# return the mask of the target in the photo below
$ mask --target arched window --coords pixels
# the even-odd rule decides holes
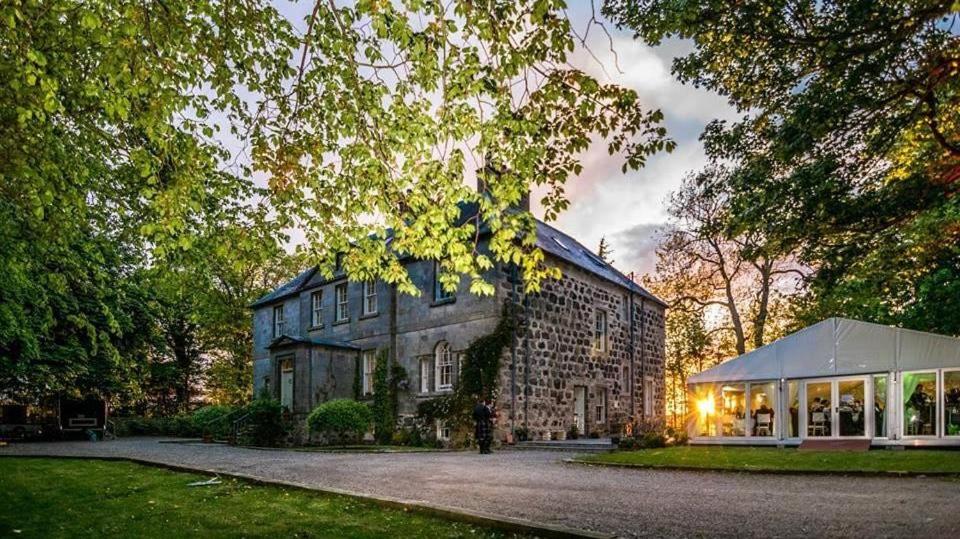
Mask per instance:
[[[453,365],[452,356],[449,343],[442,341],[435,347],[435,390],[438,391],[448,390],[452,388],[453,370]]]

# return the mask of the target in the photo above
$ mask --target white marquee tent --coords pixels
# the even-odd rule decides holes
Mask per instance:
[[[773,442],[796,441],[810,437],[852,437],[873,439],[875,443],[960,443],[960,339],[951,337],[840,318],[830,318],[689,378],[690,389],[697,404],[691,428],[691,435],[695,441]],[[761,423],[773,419],[769,426]]]

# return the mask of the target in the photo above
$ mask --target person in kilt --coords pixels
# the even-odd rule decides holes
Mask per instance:
[[[479,447],[480,454],[489,454],[492,452],[490,448],[493,440],[493,414],[488,401],[482,399],[477,402],[473,412],[473,418],[476,423],[475,434]]]

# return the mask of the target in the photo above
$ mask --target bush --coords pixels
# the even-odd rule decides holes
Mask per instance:
[[[283,416],[283,408],[279,401],[262,395],[246,406],[241,416],[246,416],[245,423],[241,430],[238,442],[243,445],[268,446],[275,446],[280,444],[288,433],[288,426]]]
[[[394,445],[401,446],[420,447],[424,446],[424,441],[420,431],[418,428],[403,428],[394,432],[391,442]]]
[[[567,438],[573,440],[579,439],[579,429],[577,425],[573,423],[569,429],[567,433]]]
[[[620,439],[618,445],[619,449],[624,450],[632,450],[637,448],[637,441],[634,437],[630,436],[625,436]]]
[[[221,419],[236,411],[237,409],[229,406],[213,405],[202,407],[193,412],[191,418],[194,430],[202,435],[205,430],[211,434],[216,438],[222,439],[227,437],[231,433],[232,425],[232,421]]]
[[[358,442],[365,432],[369,430],[373,418],[370,408],[365,404],[349,399],[335,399],[319,405],[308,415],[307,422],[311,432],[321,434],[329,441],[349,441]]]
[[[653,448],[662,448],[666,446],[666,438],[662,433],[650,431],[644,434],[641,440],[642,448],[652,449]]]

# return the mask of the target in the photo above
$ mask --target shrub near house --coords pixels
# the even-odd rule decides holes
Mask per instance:
[[[368,405],[348,399],[336,399],[319,405],[308,415],[307,422],[311,433],[321,435],[326,443],[350,442],[355,443],[360,441],[364,433],[368,431],[374,418]]]

